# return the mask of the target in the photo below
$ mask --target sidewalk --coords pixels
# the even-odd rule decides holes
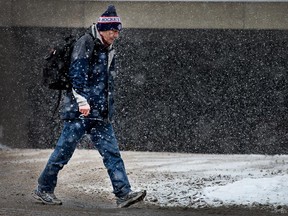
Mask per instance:
[[[243,206],[259,208],[264,207],[280,213],[287,213],[288,198],[287,194],[288,188],[288,155],[265,156],[261,155],[218,155],[142,152],[121,152],[124,160],[129,179],[133,189],[147,189],[147,196],[141,206],[153,206],[157,208],[164,208],[168,207],[196,209],[206,208]],[[88,208],[98,203],[101,208],[109,208],[116,206],[110,182],[98,151],[77,149],[68,165],[60,173],[55,194],[67,204],[76,200],[84,199],[84,208]],[[8,203],[12,196],[21,203],[21,198],[30,199],[27,195],[36,184],[37,178],[53,149],[40,150],[36,149],[14,149],[12,150],[0,150],[1,178],[1,188],[2,204]]]

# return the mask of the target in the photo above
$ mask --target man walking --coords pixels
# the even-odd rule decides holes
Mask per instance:
[[[53,193],[57,183],[57,177],[59,172],[68,162],[73,154],[77,144],[85,133],[89,134],[92,142],[101,155],[112,184],[118,207],[127,207],[139,201],[143,200],[146,194],[146,190],[137,192],[132,191],[119,150],[118,145],[111,122],[113,114],[113,100],[115,67],[115,51],[113,47],[114,40],[118,38],[122,26],[120,18],[117,14],[114,6],[110,5],[106,11],[102,14],[97,23],[92,25],[88,33],[82,36],[76,43],[73,50],[71,58],[71,64],[69,74],[70,81],[72,85],[72,89],[67,91],[64,100],[61,116],[64,121],[63,130],[55,148],[38,180],[38,185],[32,194],[34,198],[46,204],[63,204]]]

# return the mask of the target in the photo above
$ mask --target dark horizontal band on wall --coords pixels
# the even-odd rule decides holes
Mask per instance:
[[[124,28],[155,28],[178,29],[193,29],[197,28],[220,29],[288,29],[288,2],[282,1],[274,2],[265,2],[252,1],[248,2],[238,1],[234,2],[224,1],[215,2],[211,1],[208,2],[176,1],[169,2],[165,1],[113,1],[112,3],[116,6],[118,14],[121,18]],[[30,0],[9,0],[0,2],[0,26],[23,26],[46,27],[85,27],[96,21],[100,15],[104,12],[108,5],[108,1],[52,1],[40,0],[36,1]]]
[[[116,89],[115,131],[121,149],[143,151],[242,154],[288,154],[288,138],[287,134],[288,122],[288,78],[287,74],[288,30],[185,29],[134,29],[125,29],[115,44],[117,52],[118,75],[115,81]],[[12,148],[49,148],[54,147],[61,129],[55,109],[59,92],[47,89],[41,84],[43,59],[50,47],[65,36],[72,33],[81,35],[83,28],[20,27],[0,28],[0,47],[3,47],[0,57],[1,72],[0,85],[0,126],[3,130],[0,142]],[[92,145],[88,141],[79,146]]]

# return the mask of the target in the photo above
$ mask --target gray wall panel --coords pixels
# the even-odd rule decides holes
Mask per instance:
[[[180,29],[187,28],[247,29],[288,29],[288,2],[245,2],[241,1],[231,2],[213,2],[171,1],[173,2],[163,1],[159,2],[155,1],[113,1],[112,3],[117,7],[118,13],[122,18],[124,27],[129,28],[176,28]],[[96,21],[97,19],[104,11],[111,2],[105,1],[94,1],[44,0],[0,0],[0,26],[32,26],[55,27],[80,27],[87,26]]]

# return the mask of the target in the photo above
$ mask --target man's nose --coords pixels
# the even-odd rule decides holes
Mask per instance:
[[[119,37],[119,33],[120,32],[116,31],[114,33],[114,38],[118,38]]]

